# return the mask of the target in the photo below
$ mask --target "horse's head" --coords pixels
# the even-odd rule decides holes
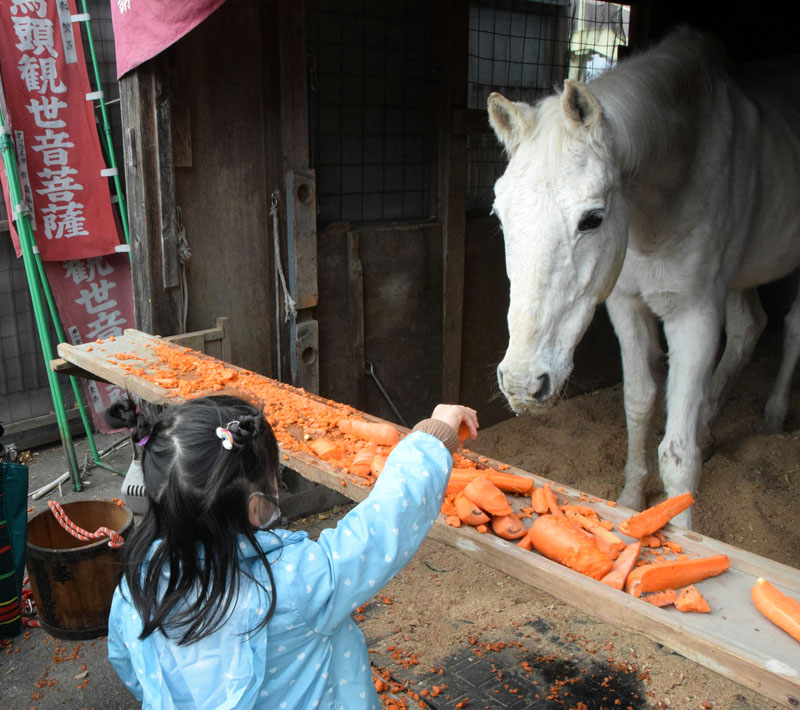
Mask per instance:
[[[567,80],[563,94],[545,99],[536,106],[513,102],[494,92],[488,98],[489,120],[509,156],[508,168],[496,183],[494,209],[504,230],[507,273],[510,281],[510,304],[508,314],[509,346],[498,368],[498,382],[512,409],[519,414],[561,390],[573,367],[573,351],[589,324],[597,305],[608,296],[621,270],[627,244],[627,213],[620,189],[620,176],[615,164],[601,105],[585,85]]]

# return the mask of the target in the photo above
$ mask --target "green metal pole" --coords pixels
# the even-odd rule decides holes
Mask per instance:
[[[92,425],[85,407],[79,384],[74,376],[69,376],[70,381],[91,450],[94,464],[118,475],[124,475],[124,473],[101,461],[92,430]],[[50,312],[51,319],[54,325],[59,342],[66,342],[66,338],[56,306],[43,265],[40,255],[35,252],[35,259],[41,284]]]
[[[29,217],[23,209],[22,193],[19,181],[13,141],[0,111],[0,146],[9,189],[9,200],[12,212],[11,218],[15,220],[23,255],[23,261],[32,301],[36,323],[42,349],[60,435],[76,491],[82,490],[78,466],[67,418],[65,405],[56,373],[50,367],[50,362],[54,357],[35,269],[35,260],[32,246],[33,238]]]
[[[103,127],[107,164],[116,171],[113,177],[119,208],[121,222],[126,243],[130,245],[127,210],[116,161],[112,135],[104,96],[100,97],[99,103]],[[95,82],[95,90],[103,94],[102,84],[93,41],[90,20],[86,18],[85,23],[87,43],[89,47]],[[89,15],[86,0],[82,0],[82,9],[84,14]]]

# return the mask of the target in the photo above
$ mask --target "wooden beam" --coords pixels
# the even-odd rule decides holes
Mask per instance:
[[[462,118],[467,107],[467,71],[469,4],[461,0],[445,0],[433,4],[432,45],[438,52],[437,61],[443,81],[440,89],[439,118],[440,140],[440,217],[443,229],[443,342],[442,365],[442,400],[454,402],[460,401],[460,388],[462,345],[464,278],[466,231],[466,126]]]
[[[175,214],[174,177],[172,154],[169,99],[166,89],[166,60],[160,55],[120,79],[120,97],[123,132],[123,145],[131,242],[134,308],[137,327],[151,333],[175,333],[180,331],[180,297]]]

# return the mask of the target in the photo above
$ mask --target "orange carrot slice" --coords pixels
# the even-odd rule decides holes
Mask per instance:
[[[659,592],[655,592],[642,595],[640,598],[655,606],[662,607],[674,604],[678,596],[676,590],[672,589],[668,589]]]
[[[783,593],[769,582],[759,577],[751,590],[751,597],[757,608],[765,617],[785,631],[798,641],[800,641],[800,601]]]
[[[591,536],[563,516],[548,514],[536,518],[528,533],[534,548],[545,556],[579,572],[598,580],[602,579],[613,567],[613,561],[606,555],[600,551]]]
[[[682,590],[678,595],[674,603],[675,607],[682,612],[686,612],[707,613],[711,612],[711,607],[699,591],[693,585],[689,585]]]
[[[476,478],[488,478],[488,471],[469,468],[462,468],[454,467],[451,472],[446,490],[445,495],[453,496],[462,491],[470,482]]]
[[[512,509],[508,503],[503,492],[493,484],[486,479],[478,477],[472,480],[463,490],[463,495],[465,496],[491,516],[503,516],[512,513]]]
[[[377,452],[377,444],[374,442],[370,442],[358,451],[355,455],[350,466],[350,471],[355,474],[363,476],[367,474],[371,471],[371,467],[372,461]]]
[[[629,518],[618,525],[619,530],[626,535],[639,539],[644,538],[654,533],[669,522],[672,518],[690,507],[694,501],[692,494],[687,492],[670,498]]]
[[[569,519],[576,523],[605,542],[613,548],[620,552],[626,548],[626,543],[612,532],[609,531],[598,522],[584,515],[576,513],[568,515]]]
[[[513,512],[503,516],[493,516],[491,520],[491,525],[493,532],[504,539],[511,540],[515,540],[526,536],[526,530],[519,518]]]
[[[488,469],[488,480],[503,491],[525,495],[530,494],[534,484],[533,479],[513,474],[501,472],[493,469]]]
[[[534,488],[531,494],[531,506],[536,514],[546,514],[549,510],[547,502],[544,496],[544,490],[543,486],[538,488]]]
[[[491,520],[481,509],[462,493],[457,495],[455,499],[455,503],[457,515],[461,521],[470,525],[475,526],[487,523]]]
[[[549,485],[545,485],[543,488],[544,492],[544,496],[548,506],[549,512],[556,516],[563,517],[564,514],[556,499],[555,495]]]
[[[311,443],[310,447],[319,458],[326,461],[338,459],[342,458],[342,450],[333,442],[325,438],[318,438]]]
[[[376,477],[380,475],[387,458],[387,456],[383,454],[376,454],[372,460],[370,469],[372,474]]]
[[[693,584],[706,578],[718,575],[726,571],[731,564],[727,555],[719,554],[707,558],[703,558],[667,560],[639,567],[633,570],[628,577],[626,584],[626,591],[637,597],[646,592],[662,591],[670,588],[674,589]]]
[[[626,546],[614,563],[612,569],[599,581],[618,590],[622,590],[629,575],[634,568],[639,556],[641,549],[641,543],[637,541]]]
[[[373,442],[380,445],[393,446],[397,443],[399,436],[398,430],[388,423],[370,422],[354,419],[340,419],[337,423],[338,428],[344,433]]]

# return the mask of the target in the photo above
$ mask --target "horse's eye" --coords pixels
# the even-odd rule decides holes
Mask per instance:
[[[581,232],[591,231],[597,229],[602,223],[604,215],[603,210],[592,210],[583,214],[578,224],[578,230]]]

